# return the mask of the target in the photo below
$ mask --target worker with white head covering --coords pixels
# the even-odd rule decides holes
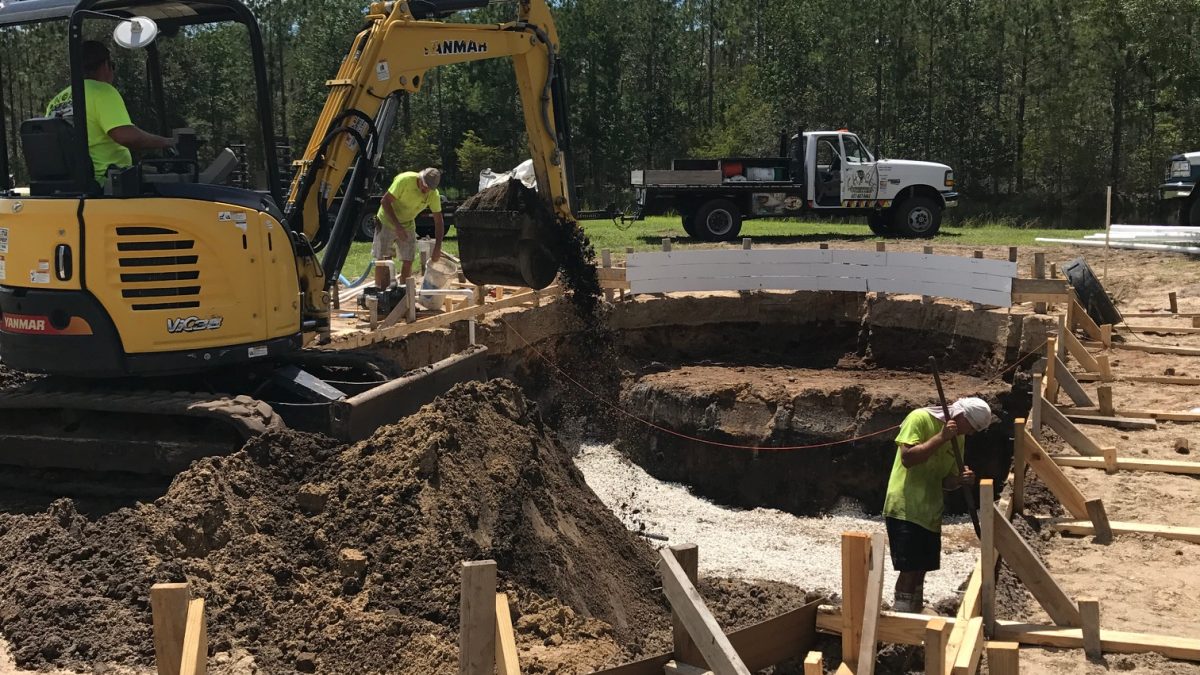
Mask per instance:
[[[923,613],[923,586],[925,574],[940,567],[941,528],[944,505],[943,493],[960,487],[973,488],[975,476],[968,466],[959,472],[951,439],[983,431],[995,421],[991,408],[982,398],[961,398],[949,407],[950,420],[946,422],[942,407],[919,408],[910,413],[905,419],[895,440],[897,449],[883,510],[886,522],[893,566],[900,574],[896,584],[894,611]]]

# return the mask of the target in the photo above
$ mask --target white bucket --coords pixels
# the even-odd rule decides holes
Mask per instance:
[[[458,266],[444,255],[439,260],[426,263],[425,273],[420,286],[421,290],[438,290],[445,289],[453,280],[457,278]],[[437,294],[423,294],[418,296],[418,301],[429,310],[440,311],[443,305],[445,296]]]

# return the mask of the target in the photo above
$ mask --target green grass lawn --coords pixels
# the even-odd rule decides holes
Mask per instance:
[[[623,257],[625,249],[648,250],[661,248],[661,238],[672,237],[675,247],[712,246],[711,242],[698,242],[687,238],[677,217],[650,217],[645,220],[622,226],[609,220],[582,221],[583,226],[598,253],[605,249],[611,250],[617,258]],[[748,220],[742,227],[741,236],[753,238],[757,243],[775,245],[814,246],[821,242],[852,241],[888,241],[871,233],[864,223],[804,222],[764,220]],[[928,241],[930,245],[945,244],[968,246],[1041,246],[1034,238],[1041,237],[1076,239],[1099,230],[1096,229],[1021,229],[999,225],[978,227],[943,227],[938,236]],[[356,242],[349,253],[343,274],[353,280],[370,264],[370,243]],[[458,246],[453,229],[444,242],[444,251],[457,256]]]

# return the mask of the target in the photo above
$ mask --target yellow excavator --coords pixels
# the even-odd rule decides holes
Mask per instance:
[[[201,456],[230,452],[248,437],[282,425],[354,440],[414,409],[457,380],[481,376],[479,353],[449,360],[433,379],[394,377],[361,355],[304,349],[329,333],[333,291],[403,96],[420,91],[430,68],[503,56],[512,58],[537,180],[536,207],[520,212],[461,212],[455,216],[464,272],[473,283],[547,287],[561,268],[564,241],[579,235],[572,208],[566,104],[557,32],[545,0],[519,0],[516,20],[499,24],[446,23],[453,12],[484,7],[490,0],[413,0],[372,4],[337,74],[327,82],[329,95],[286,195],[273,152],[260,152],[266,190],[245,190],[224,184],[235,161],[227,149],[202,168],[194,152],[110,168],[102,186],[94,177],[85,125],[60,116],[21,121],[20,139],[29,177],[28,187],[9,185],[9,152],[0,136],[0,359],[7,368],[46,376],[0,395],[0,465],[171,474]],[[65,20],[75,121],[83,119],[87,106],[81,60],[83,38],[103,23],[121,47],[145,50],[146,73],[160,133],[167,132],[160,41],[186,40],[196,26],[233,22],[246,27],[256,90],[246,92],[245,105],[256,111],[263,148],[274,148],[275,134],[262,40],[254,14],[238,0],[17,0],[0,3],[0,28]],[[179,147],[195,146],[184,135]]]

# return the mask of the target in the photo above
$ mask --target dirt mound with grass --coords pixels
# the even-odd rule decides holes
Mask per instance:
[[[0,627],[20,667],[86,667],[101,663],[150,664],[153,657],[148,591],[155,582],[190,581],[194,593],[207,599],[211,649],[237,672],[454,672],[457,660],[459,562],[472,559],[496,559],[501,583],[513,599],[523,641],[538,639],[548,648],[594,642],[605,655],[637,644],[649,633],[666,629],[668,614],[656,586],[653,551],[627,531],[585,485],[583,478],[515,384],[499,381],[463,384],[423,410],[355,445],[341,447],[321,437],[290,432],[259,437],[233,456],[205,459],[177,477],[163,498],[89,520],[64,499],[36,516],[0,514]],[[253,667],[227,654],[253,654]]]

